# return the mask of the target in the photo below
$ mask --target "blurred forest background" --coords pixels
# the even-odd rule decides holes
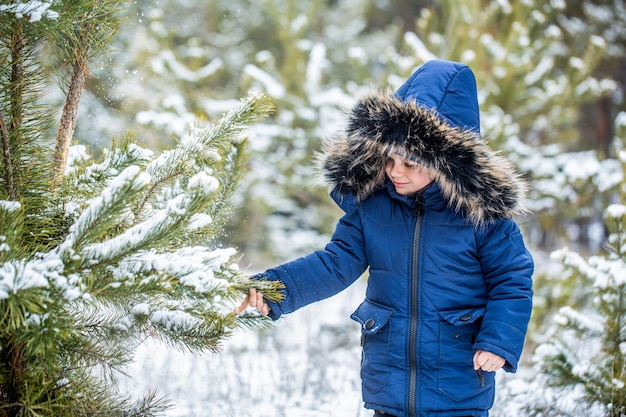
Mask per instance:
[[[469,64],[477,76],[482,114],[482,134],[495,147],[509,153],[533,184],[529,202],[534,215],[523,220],[528,243],[540,251],[549,252],[566,244],[589,255],[601,251],[607,235],[602,218],[603,209],[615,196],[621,170],[616,160],[616,119],[624,109],[623,88],[626,76],[624,4],[614,1],[419,1],[264,0],[256,2],[234,0],[199,2],[162,0],[130,2],[111,55],[92,65],[75,137],[80,141],[99,145],[128,131],[134,131],[140,141],[156,148],[163,147],[164,132],[178,139],[197,115],[216,119],[252,88],[267,93],[278,107],[275,116],[256,129],[250,144],[252,156],[224,243],[235,245],[248,263],[258,269],[299,255],[324,244],[339,214],[314,177],[312,157],[324,139],[335,132],[356,91],[367,87],[395,88],[420,65],[432,58],[456,60]]]
[[[252,273],[320,248],[327,241],[340,214],[317,179],[313,161],[325,138],[337,131],[356,94],[369,87],[395,89],[419,66],[430,59],[449,59],[469,64],[478,81],[482,133],[492,147],[508,153],[531,183],[528,204],[533,214],[518,220],[536,261],[535,306],[525,356],[526,369],[515,383],[505,384],[502,393],[516,398],[494,412],[501,416],[620,416],[626,413],[626,222],[625,198],[626,134],[626,6],[622,0],[444,0],[440,1],[342,0],[137,0],[125,3],[122,22],[109,54],[92,62],[78,118],[75,140],[97,149],[131,130],[141,144],[162,150],[179,140],[197,117],[216,120],[251,90],[265,92],[276,106],[276,114],[251,128],[248,167],[234,200],[222,245],[236,247],[241,257],[239,265]],[[309,327],[307,336],[325,340],[333,333],[332,350],[322,350],[326,360],[304,361],[317,370],[327,367],[318,378],[328,381],[345,354],[358,355],[357,339],[335,322]],[[313,395],[309,402],[300,400],[300,406],[335,401],[338,389],[307,391],[321,385],[299,376],[304,370],[283,365],[281,379],[303,384],[301,398]],[[269,358],[282,357],[279,329],[261,334],[257,345],[238,347],[230,358],[225,354],[213,366],[230,361],[244,363],[244,350],[256,355],[273,343]],[[229,407],[214,415],[239,415],[232,396],[238,381],[229,387]],[[45,98],[62,104],[62,90]],[[269,402],[282,405],[290,401],[278,395]],[[345,307],[344,320],[359,300]],[[266,415],[291,415],[273,409]],[[305,354],[317,351],[308,341]]]
[[[626,127],[626,10],[623,0],[525,0],[521,1],[495,0],[390,1],[386,0],[229,0],[193,1],[131,1],[113,54],[94,68],[76,137],[82,141],[103,141],[132,129],[140,140],[160,147],[164,131],[176,140],[197,114],[215,118],[231,106],[231,101],[253,88],[267,93],[278,107],[275,116],[252,129],[249,168],[237,195],[223,245],[235,245],[242,256],[241,265],[255,272],[321,247],[327,240],[340,213],[316,179],[312,158],[325,139],[337,130],[356,93],[370,87],[395,89],[420,65],[433,57],[467,63],[477,75],[483,135],[492,146],[508,154],[532,183],[528,202],[533,214],[519,221],[537,262],[535,309],[527,346],[529,354],[548,340],[554,349],[546,358],[528,354],[524,358],[538,366],[552,362],[552,385],[577,385],[573,398],[587,398],[588,392],[599,391],[597,379],[581,389],[580,381],[592,378],[575,366],[595,362],[602,356],[610,365],[598,376],[612,401],[603,396],[598,402],[615,407],[615,396],[624,398],[626,331],[624,305],[603,312],[593,300],[604,295],[594,281],[600,275],[613,273],[616,302],[624,303],[624,247],[609,240],[610,233],[624,233],[626,217],[618,212],[614,228],[605,211],[612,203],[624,204],[623,151]],[[544,415],[580,415],[580,400],[558,406],[558,398],[567,403],[569,397],[561,393],[543,401],[529,400]],[[599,273],[592,259],[616,259],[617,266]],[[603,329],[591,331],[572,312],[589,317]],[[611,323],[619,323],[610,344],[606,339]],[[611,355],[600,347],[586,350],[582,346],[601,346],[608,343],[612,346]],[[592,262],[582,264],[571,261],[572,253]],[[598,343],[575,342],[591,338]],[[555,252],[565,247],[574,252]]]

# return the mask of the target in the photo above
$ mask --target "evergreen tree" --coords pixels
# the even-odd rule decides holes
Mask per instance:
[[[558,313],[553,317],[552,324],[535,337],[542,341],[535,350],[533,369],[524,386],[519,380],[517,387],[503,395],[515,397],[507,402],[509,410],[506,414],[519,414],[540,417],[620,417],[626,414],[626,151],[618,145],[622,171],[619,200],[607,206],[605,213],[605,224],[609,233],[606,253],[588,257],[568,248],[563,248],[552,253],[552,259],[561,267],[550,281],[553,291],[559,292]],[[626,114],[622,113],[617,116],[618,137],[626,137]]]
[[[0,416],[148,416],[157,414],[168,405],[153,392],[138,400],[129,399],[115,390],[114,374],[132,359],[134,349],[145,339],[153,336],[174,347],[196,353],[219,351],[220,341],[239,325],[258,326],[268,322],[255,316],[236,317],[232,312],[236,300],[253,285],[272,298],[279,297],[276,284],[253,282],[236,268],[234,249],[220,247],[220,234],[228,214],[229,200],[241,177],[246,162],[246,127],[264,118],[274,110],[269,98],[261,94],[250,94],[215,123],[197,122],[176,146],[158,155],[138,145],[132,135],[125,135],[93,156],[84,145],[71,146],[81,94],[88,72],[89,59],[104,51],[118,24],[119,0],[73,1],[0,3],[0,130],[2,149],[0,184]],[[53,127],[54,107],[46,106],[41,98],[51,68],[55,68],[66,97],[57,128]]]

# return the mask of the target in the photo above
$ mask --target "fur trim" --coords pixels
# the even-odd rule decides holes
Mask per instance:
[[[450,207],[456,211],[464,211],[469,220],[478,224],[525,213],[523,202],[527,187],[511,162],[500,153],[490,149],[478,132],[458,128],[449,124],[435,111],[421,106],[414,101],[404,102],[391,92],[380,92],[371,94],[359,100],[348,115],[348,124],[342,133],[325,144],[319,162],[322,174],[326,183],[343,195],[353,193],[360,202],[385,183],[385,156],[390,152],[396,152],[420,162],[430,169]]]

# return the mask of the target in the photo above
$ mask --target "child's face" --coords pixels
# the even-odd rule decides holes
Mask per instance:
[[[386,174],[393,183],[395,187],[396,192],[401,195],[410,195],[419,191],[428,185],[432,180],[431,174],[427,168],[414,161],[407,159],[395,154],[391,154],[387,156],[385,167]]]

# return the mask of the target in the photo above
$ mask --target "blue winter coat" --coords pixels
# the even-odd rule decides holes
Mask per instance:
[[[325,249],[266,271],[262,276],[285,283],[285,301],[270,304],[272,319],[342,291],[369,269],[366,297],[351,317],[362,325],[362,389],[365,406],[397,416],[487,416],[495,395],[494,373],[474,371],[472,358],[476,350],[490,351],[506,359],[505,370],[515,372],[520,357],[531,310],[533,261],[511,216],[522,212],[524,186],[509,161],[488,147],[479,134],[479,118],[475,80],[468,66],[446,61],[431,61],[420,68],[395,94],[375,93],[359,100],[348,116],[347,129],[325,145],[322,171],[333,188],[332,196],[345,212]],[[415,196],[400,196],[384,176],[384,159],[389,152],[399,152],[428,166],[434,176],[434,182]]]

